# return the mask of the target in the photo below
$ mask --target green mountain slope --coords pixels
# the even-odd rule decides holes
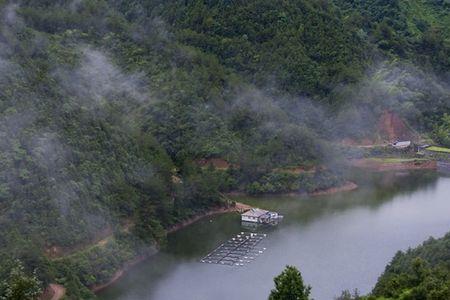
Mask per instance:
[[[417,248],[402,252],[398,252],[379,279],[373,291],[373,296],[377,299],[448,299],[450,296],[450,283],[449,279],[450,271],[449,267],[450,259],[450,234],[448,234],[440,239],[430,239]]]
[[[335,0],[334,2],[344,10],[348,18],[353,20],[354,24],[369,34],[373,43],[386,52],[411,61],[416,64],[445,73],[448,72],[450,44],[448,27],[450,23],[449,15],[450,7],[448,1],[427,1],[419,0],[407,1],[399,0],[391,1],[375,0],[363,1]]]
[[[94,297],[85,287],[106,282],[124,262],[153,250],[156,244],[162,244],[168,228],[187,218],[224,203],[219,194],[233,189],[250,190],[262,182],[278,180],[282,183],[272,192],[285,190],[287,184],[303,191],[330,187],[343,181],[342,175],[326,171],[303,179],[272,171],[277,168],[332,163],[339,153],[333,142],[346,137],[361,138],[373,133],[377,118],[386,109],[397,112],[419,131],[428,134],[434,130],[445,138],[450,101],[446,76],[450,69],[446,11],[450,8],[445,2],[345,1],[217,1],[25,0],[18,2],[2,0],[1,4],[0,46],[0,279],[7,278],[18,257],[29,275],[36,267],[43,286],[56,281],[68,286],[68,298]],[[234,166],[226,171],[198,167],[197,160],[207,158],[227,159]]]

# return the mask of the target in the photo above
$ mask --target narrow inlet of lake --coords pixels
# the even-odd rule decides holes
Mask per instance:
[[[233,213],[206,218],[169,236],[167,248],[135,267],[116,283],[99,294],[100,299],[148,300],[193,300],[266,299],[273,287],[273,277],[279,274],[287,264],[294,265],[300,269],[306,282],[312,286],[312,294],[315,300],[331,300],[345,289],[357,289],[363,293],[369,292],[388,263],[397,251],[416,246],[431,236],[440,237],[450,230],[450,179],[426,172],[400,173],[396,172],[371,176],[370,180],[358,180],[360,187],[357,191],[319,197],[302,196],[286,197],[277,196],[252,198],[240,197],[236,200],[262,208],[279,212],[285,216],[283,222],[277,226],[259,230],[268,235],[264,240],[265,252],[250,263],[240,267],[198,263],[200,259],[224,241],[244,230],[240,224],[240,215]]]

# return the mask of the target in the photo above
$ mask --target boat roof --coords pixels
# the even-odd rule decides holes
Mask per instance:
[[[395,146],[409,146],[411,143],[411,141],[397,141],[392,144]]]
[[[257,208],[253,208],[242,214],[243,216],[254,217],[259,217],[268,213],[269,213],[269,211]]]

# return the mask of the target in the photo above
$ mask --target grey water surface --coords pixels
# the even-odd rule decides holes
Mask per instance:
[[[133,268],[119,281],[99,294],[100,299],[149,300],[198,300],[267,299],[273,284],[273,277],[279,274],[286,265],[295,265],[300,269],[306,283],[312,285],[312,296],[317,300],[331,300],[345,289],[357,289],[364,294],[370,292],[380,274],[397,251],[416,246],[431,236],[440,237],[450,230],[450,179],[433,173],[393,173],[380,174],[366,179],[358,178],[359,189],[351,192],[319,197],[298,196],[286,197],[277,196],[253,198],[241,197],[236,200],[259,207],[277,211],[286,217],[277,227],[258,229],[268,235],[264,242],[265,252],[251,263],[241,267],[202,264],[198,261],[222,242],[245,229],[241,228],[239,215],[233,213],[206,218],[175,233],[169,235],[167,248]]]

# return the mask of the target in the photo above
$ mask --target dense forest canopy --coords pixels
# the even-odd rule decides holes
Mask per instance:
[[[6,279],[13,270],[39,271],[27,281],[44,286],[52,281],[67,285],[69,298],[93,297],[86,287],[106,281],[123,262],[147,251],[157,243],[163,243],[166,230],[182,220],[210,207],[224,204],[219,193],[233,189],[276,192],[280,189],[266,183],[276,181],[308,190],[341,182],[338,174],[321,173],[312,177],[300,178],[274,173],[272,169],[289,166],[308,166],[331,163],[339,154],[333,142],[349,137],[357,139],[373,135],[374,126],[383,110],[395,111],[420,133],[431,136],[439,143],[449,146],[450,93],[448,84],[450,68],[450,6],[447,1],[402,1],[292,0],[208,1],[34,0],[2,1],[0,31],[0,245],[1,279]],[[196,162],[205,158],[224,158],[234,166],[225,172],[209,168],[200,168]],[[113,234],[106,247],[84,247],[106,234]]]

